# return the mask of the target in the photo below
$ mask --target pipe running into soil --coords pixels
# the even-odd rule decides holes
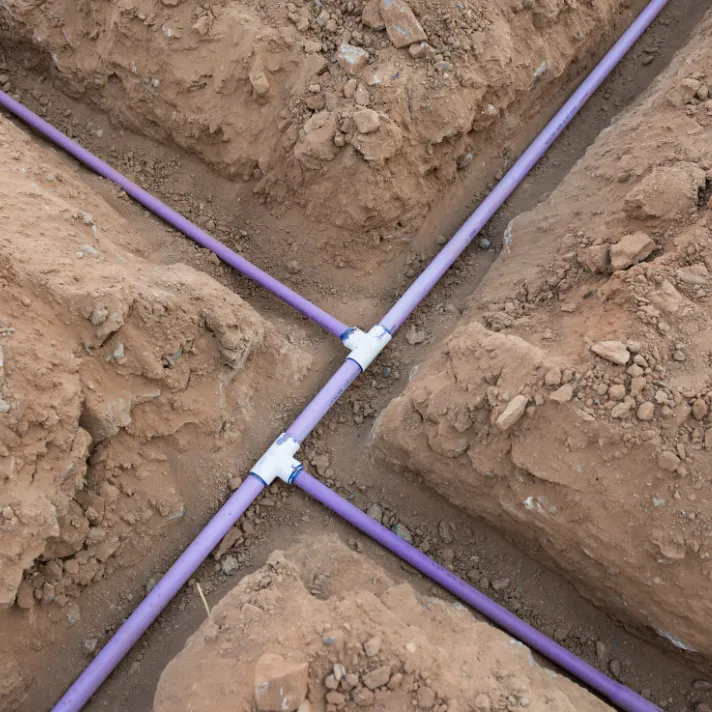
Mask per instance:
[[[128,618],[55,706],[52,712],[76,712],[82,709],[94,693],[182,587],[264,489],[264,485],[255,477],[248,477],[234,493]]]
[[[120,186],[125,192],[150,211],[203,247],[209,249],[223,261],[281,299],[301,313],[340,338],[349,328],[343,323],[289,288],[236,253],[130,180],[5,93],[0,90],[0,105],[95,172]]]
[[[504,609],[383,527],[303,471],[294,477],[301,488],[470,605],[628,712],[653,712],[659,708],[593,668]],[[391,334],[400,326],[571,121],[578,111],[666,5],[669,0],[652,0],[648,5],[472,216],[380,322]],[[258,478],[250,476],[237,490],[86,669],[54,708],[52,712],[78,712],[186,581],[197,569],[263,489],[264,485]],[[301,443],[362,371],[359,365],[348,358],[286,432],[288,436]],[[75,151],[101,165],[120,178],[124,178],[17,102],[0,91],[0,104],[77,157]],[[289,300],[275,290],[286,301],[311,317],[304,304],[319,313],[326,322],[311,318],[340,337],[348,330],[345,326],[306,301],[287,288],[272,280],[291,296]],[[231,252],[131,182],[135,189],[165,209],[223,250]],[[245,263],[262,276],[272,279],[252,265]]]
[[[515,637],[627,712],[652,712],[660,709],[627,687],[613,680],[519,618],[495,602],[379,523],[303,470],[294,477],[294,484],[319,502],[429,578]]]

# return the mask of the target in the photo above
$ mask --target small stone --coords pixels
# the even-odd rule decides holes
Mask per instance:
[[[607,653],[607,649],[605,643],[599,640],[595,643],[596,651],[596,655],[599,660],[604,660]]]
[[[703,420],[708,413],[709,409],[707,403],[702,399],[696,399],[693,404],[692,409],[692,413],[694,418],[699,421]]]
[[[413,13],[409,5],[403,0],[379,0],[380,16],[384,22],[389,39],[396,48],[402,48],[427,39],[425,32]]]
[[[364,134],[372,133],[378,130],[380,126],[380,118],[377,112],[371,109],[362,109],[353,113],[353,119],[359,133]]]
[[[630,359],[630,353],[625,345],[619,341],[602,341],[592,346],[591,349],[596,355],[618,365],[626,365]]]
[[[564,403],[572,400],[573,396],[573,387],[569,384],[565,384],[550,395],[550,399],[556,402]]]
[[[517,423],[521,419],[525,412],[529,401],[529,397],[522,395],[516,395],[509,403],[502,414],[498,417],[496,422],[501,431],[505,431]]]
[[[561,384],[562,374],[561,370],[557,365],[547,372],[545,376],[544,381],[547,386],[558,386]]]
[[[339,682],[333,674],[329,674],[324,680],[324,684],[327,689],[333,690],[338,688]]]
[[[381,15],[379,7],[379,0],[369,0],[364,7],[361,19],[363,24],[375,30],[383,30],[386,26]]]
[[[500,592],[509,588],[510,584],[510,578],[502,578],[504,579],[499,579],[492,582],[492,588],[496,591]]]
[[[359,85],[358,81],[352,77],[344,84],[343,91],[345,98],[350,99],[354,97],[356,90]]]
[[[362,707],[368,707],[374,702],[375,696],[373,692],[369,689],[364,687],[358,687],[352,691],[351,696],[355,704]]]
[[[31,609],[35,604],[35,600],[32,585],[24,579],[20,584],[17,591],[17,605],[22,609]]]
[[[393,690],[397,689],[401,685],[403,678],[403,673],[394,673],[391,677],[387,685],[388,689]]]
[[[379,523],[382,523],[383,515],[383,511],[381,507],[377,504],[372,504],[366,511],[367,515]]]
[[[369,672],[363,678],[363,684],[369,689],[374,690],[387,684],[391,677],[391,668],[387,664]]]
[[[449,524],[445,521],[441,520],[438,525],[438,530],[440,537],[444,543],[448,544],[452,542],[453,540]]]
[[[554,632],[554,638],[557,642],[562,643],[567,639],[569,634],[569,630],[562,627],[558,627]]]
[[[408,529],[402,524],[398,523],[392,527],[392,532],[407,542],[412,544],[412,535]]]
[[[655,242],[646,234],[642,232],[638,232],[624,236],[618,243],[610,247],[611,268],[615,271],[626,269],[636,263],[648,257],[655,248]]]
[[[89,638],[84,640],[83,646],[86,651],[92,654],[96,649],[98,645],[98,638]]]
[[[478,712],[490,712],[491,708],[491,702],[489,697],[485,694],[480,694],[476,696],[474,702],[475,710]]]
[[[269,91],[270,85],[269,79],[260,62],[256,62],[249,71],[249,78],[253,88],[254,94],[257,96],[264,96]]]
[[[409,46],[408,51],[411,57],[415,59],[419,59],[425,57],[427,53],[428,45],[426,42],[420,42],[418,43],[414,43]]]
[[[308,665],[307,661],[287,660],[278,654],[264,653],[256,663],[254,683],[257,708],[263,712],[295,712],[306,698],[308,678]]]
[[[680,464],[680,460],[677,455],[671,451],[663,451],[658,457],[658,464],[661,469],[670,472],[674,472]]]
[[[406,339],[410,345],[416,345],[421,343],[425,341],[426,337],[425,331],[417,329],[417,327],[413,324],[410,328],[406,334]]]
[[[359,84],[354,94],[354,100],[357,105],[367,107],[370,103],[370,96],[368,90],[361,84]]]
[[[327,703],[334,705],[338,707],[342,706],[346,701],[346,697],[342,693],[332,690],[327,692],[325,696]]]
[[[620,384],[615,384],[610,386],[608,390],[608,395],[610,399],[616,401],[620,401],[624,399],[626,395],[626,389],[624,385]]]
[[[655,408],[654,404],[648,401],[644,401],[646,402],[641,403],[636,412],[636,416],[639,420],[644,421],[651,421],[654,415]]]
[[[228,576],[232,575],[239,569],[239,565],[237,560],[234,556],[230,555],[225,555],[222,559],[220,563],[221,569],[224,574]]]
[[[628,416],[632,406],[632,404],[627,402],[621,402],[612,408],[611,412],[611,416],[615,419],[622,419]]]
[[[417,706],[422,709],[429,709],[435,704],[436,696],[432,689],[428,687],[420,687],[417,692],[416,696]]]
[[[682,362],[686,360],[686,356],[685,356],[684,352],[678,349],[673,354],[673,358],[675,361]]]
[[[296,260],[292,260],[287,262],[286,266],[287,270],[290,274],[297,274],[301,271],[301,267]]]
[[[380,652],[382,644],[382,640],[380,636],[375,636],[368,640],[364,645],[364,649],[365,653],[368,657],[372,657],[376,656]]]
[[[609,668],[612,674],[615,678],[619,678],[621,673],[621,665],[620,661],[616,659],[612,659],[609,664]]]
[[[353,76],[365,67],[369,54],[364,50],[351,44],[341,44],[337,54],[337,60],[340,66],[344,71]]]
[[[641,376],[635,377],[631,380],[630,389],[630,395],[634,397],[642,393],[646,386],[647,386],[647,382],[645,378]]]

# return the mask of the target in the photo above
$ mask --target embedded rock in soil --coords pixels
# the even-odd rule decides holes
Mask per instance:
[[[610,247],[611,268],[615,271],[626,269],[632,265],[648,257],[655,247],[655,242],[646,234],[641,232],[638,232],[622,237],[620,241]]]
[[[562,83],[617,33],[617,22],[629,4],[623,0],[567,4],[565,17],[558,2],[532,8],[534,24],[501,0],[483,0],[468,8],[453,0],[433,6],[420,0],[370,0],[366,3],[256,3],[240,0],[227,3],[157,3],[140,11],[130,3],[48,1],[0,3],[0,35],[12,55],[31,65],[51,63],[50,81],[73,97],[92,102],[117,122],[163,143],[172,142],[202,159],[228,179],[247,182],[269,206],[302,207],[312,219],[357,230],[401,225],[406,235],[419,228],[433,202],[440,200],[470,165],[464,157],[481,154],[491,139],[483,130],[496,123],[503,142],[518,132],[522,118],[558,99]],[[348,131],[306,151],[301,134],[313,111],[330,110],[348,118],[354,105],[343,92],[342,75],[357,76],[371,88],[370,104],[392,120],[393,136],[408,135],[408,142],[383,138],[353,143]],[[30,93],[23,97],[61,127],[82,131],[65,118],[54,97],[39,107]],[[446,53],[435,74],[428,57]],[[317,82],[321,92],[308,91]]]
[[[417,594],[410,585],[394,581],[385,570],[345,546],[339,538],[322,536],[299,544],[284,552],[275,551],[263,568],[245,578],[214,607],[210,618],[188,640],[183,650],[166,666],[159,681],[153,705],[154,712],[207,712],[258,708],[262,710],[319,710],[339,708],[402,710],[419,709],[500,709],[515,703],[537,712],[602,712],[610,707],[562,675],[553,675],[538,663],[524,644],[513,645],[510,636],[475,618],[464,606]],[[314,597],[304,585],[318,573],[330,581],[329,598]],[[261,686],[256,693],[251,681],[276,689],[278,699],[293,688],[296,694],[284,706],[276,707],[277,698],[265,703]],[[362,646],[377,636],[381,642],[377,656],[369,657]],[[263,671],[265,660],[278,661],[278,670],[271,661],[268,675]],[[294,707],[303,692],[307,700]],[[485,696],[492,707],[482,707]],[[415,680],[422,681],[415,691]]]
[[[140,237],[97,193],[77,180],[73,162],[40,144],[5,118],[0,117],[0,146],[14,160],[0,162],[0,198],[4,219],[0,240],[2,296],[0,303],[0,397],[12,406],[0,419],[0,606],[67,605],[85,587],[120,566],[134,564],[153,548],[158,532],[179,524],[187,505],[197,517],[215,505],[203,492],[225,486],[225,480],[202,480],[196,492],[191,475],[179,478],[178,452],[201,452],[211,464],[201,471],[221,473],[228,469],[232,450],[244,442],[242,404],[251,400],[258,376],[254,363],[279,359],[280,370],[297,373],[301,359],[249,305],[206,275],[183,265],[164,266],[148,262],[134,254],[145,250]],[[95,244],[96,257],[81,247]],[[259,374],[261,387],[270,386]]]
[[[271,653],[264,653],[255,663],[254,688],[255,699],[258,709],[264,712],[295,712],[305,700],[307,692],[309,665],[305,660],[300,660],[296,655],[286,659],[280,655]]]
[[[582,593],[623,619],[658,633],[660,644],[674,644],[712,658],[712,600],[709,595],[710,528],[707,513],[712,506],[709,483],[712,479],[709,362],[712,345],[712,296],[707,279],[712,260],[712,217],[699,190],[712,166],[712,128],[708,116],[710,101],[695,98],[679,109],[666,96],[687,77],[699,81],[712,62],[712,15],[710,11],[687,46],[644,96],[593,144],[549,199],[511,222],[511,248],[494,263],[466,306],[461,324],[420,367],[401,395],[384,410],[373,427],[374,452],[400,469],[417,474],[449,500],[486,520],[572,580]],[[498,419],[513,398],[528,399],[525,414],[509,431],[498,428]],[[622,269],[604,277],[603,252],[609,247]],[[586,261],[594,248],[602,253],[599,261]],[[639,229],[645,219],[645,235],[630,241]]]

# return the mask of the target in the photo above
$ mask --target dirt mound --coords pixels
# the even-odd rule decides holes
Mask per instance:
[[[404,394],[389,405],[375,427],[375,445],[384,457],[418,473],[453,502],[483,516],[540,556],[558,565],[587,595],[625,619],[651,628],[680,647],[712,656],[709,546],[712,427],[710,382],[712,266],[712,148],[712,101],[707,83],[712,81],[712,16],[708,15],[693,40],[639,103],[602,134],[558,190],[538,208],[515,219],[506,232],[504,252],[473,297],[464,322],[428,362],[422,364]]]
[[[477,621],[465,607],[415,593],[411,586],[394,582],[383,569],[346,547],[338,538],[322,537],[297,545],[286,552],[274,552],[265,567],[241,581],[212,611],[211,616],[189,640],[185,648],[163,672],[155,698],[154,712],[224,709],[294,710],[320,712],[343,709],[390,710],[422,709],[453,712],[473,709],[482,712],[519,706],[537,710],[605,710],[610,708],[575,684],[544,667],[527,648],[485,622]]]
[[[52,0],[40,3],[11,0],[0,9],[0,26],[7,42],[28,41],[48,60],[53,78],[68,94],[88,98],[116,120],[161,141],[171,140],[208,162],[224,176],[253,183],[256,196],[274,206],[300,204],[311,218],[353,229],[415,227],[461,169],[467,169],[489,141],[482,130],[492,125],[505,137],[515,134],[520,118],[547,100],[569,68],[593,54],[627,3],[617,0],[579,4],[562,0],[505,3],[489,0],[474,4],[452,0],[418,0],[409,5],[403,0],[330,0],[324,3],[163,1],[77,4],[71,0]],[[1,85],[13,89],[9,75]]]
[[[0,167],[0,284],[3,293],[0,308],[0,607],[56,603],[65,608],[70,623],[80,614],[75,600],[81,588],[123,566],[136,564],[153,546],[155,535],[183,516],[186,506],[200,509],[214,492],[225,492],[233,449],[244,442],[246,423],[254,413],[253,390],[269,396],[272,365],[290,377],[299,375],[304,357],[298,356],[249,305],[205,275],[183,265],[160,266],[134,255],[142,250],[140,239],[123,219],[74,175],[77,170],[70,161],[52,154],[0,116],[0,146],[6,159]],[[182,454],[191,451],[204,457],[199,481],[178,479]]]

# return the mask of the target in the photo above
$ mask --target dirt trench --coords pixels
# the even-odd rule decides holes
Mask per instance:
[[[169,145],[138,136],[94,108],[95,100],[81,94],[79,103],[56,90],[45,77],[57,77],[44,55],[25,43],[6,54],[2,68],[25,103],[61,127],[65,124],[83,143],[209,229],[261,266],[274,265],[274,274],[350,323],[369,325],[436,251],[439,239],[468,208],[473,194],[481,194],[548,114],[541,105],[554,107],[589,63],[587,57],[546,90],[544,102],[521,110],[514,130],[478,127],[481,162],[460,169],[451,203],[414,217],[407,229],[372,228],[367,238],[324,223],[308,222],[299,203],[274,206],[250,185],[235,183],[215,176],[201,161]],[[414,479],[372,465],[363,450],[374,417],[404,387],[411,367],[423,361],[430,347],[454,328],[467,297],[495,257],[495,250],[470,250],[422,306],[405,338],[401,336],[367,383],[361,384],[333,411],[303,450],[313,469],[364,508],[378,502],[385,523],[410,525],[420,545],[463,573],[475,563],[492,595],[603,669],[616,671],[622,680],[672,709],[687,710],[704,703],[704,685],[693,685],[697,672],[627,633],[579,597],[564,581],[518,552],[479,520],[463,515]],[[129,571],[118,569],[91,584],[78,600],[82,619],[70,627],[54,604],[33,606],[28,629],[27,614],[11,609],[7,617],[8,647],[25,673],[39,670],[50,649],[67,651],[43,688],[31,687],[20,709],[46,709],[140,597],[148,580],[167,566],[218,503],[242,467],[209,464],[215,483],[208,495],[166,532],[145,534],[144,560]],[[312,357],[313,367],[285,403],[271,397],[266,412],[249,421],[239,461],[247,466],[342,360],[340,349],[303,321],[160,224],[100,180],[80,170],[76,177],[98,192],[140,236],[129,249],[157,266],[183,261],[245,297],[262,316],[288,329],[287,340]],[[487,235],[494,245],[509,219],[552,190],[590,141],[610,120],[662,68],[703,14],[701,2],[670,9],[562,140],[521,189]],[[89,708],[104,709],[150,709],[159,673],[200,621],[202,606],[191,587],[170,608]],[[317,532],[331,528],[374,557],[377,552],[295,493],[283,491],[267,495],[253,512],[236,551],[237,571],[241,574],[264,561],[268,552],[290,540],[294,531]],[[182,494],[195,491],[193,471],[207,465],[202,446],[187,444],[178,469]],[[235,583],[215,561],[202,567],[199,577],[212,602]],[[441,521],[455,523],[456,539],[443,548],[436,532]],[[620,32],[631,12],[611,20],[611,36]],[[424,496],[430,514],[423,524]],[[257,384],[252,391],[260,395],[266,388]],[[496,150],[485,149],[488,136]],[[57,80],[65,92],[67,77]]]

